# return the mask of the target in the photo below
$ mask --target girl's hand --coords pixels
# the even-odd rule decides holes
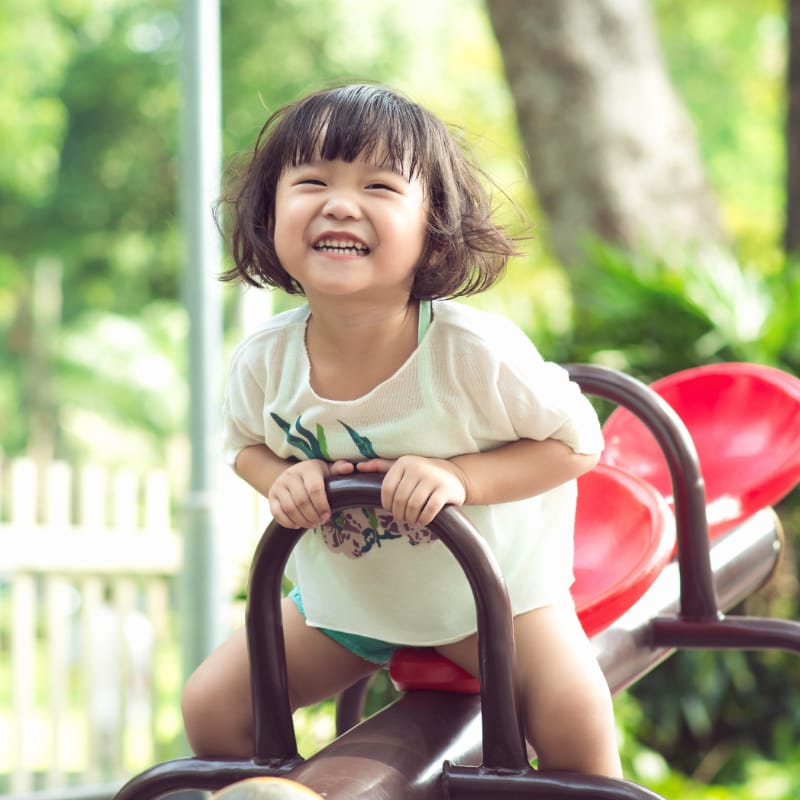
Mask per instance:
[[[466,478],[459,468],[449,460],[407,455],[396,460],[384,459],[374,459],[356,464],[357,472],[386,472],[382,485],[381,500],[383,508],[391,513],[396,520],[414,526],[423,527],[429,524],[445,505],[462,506],[467,496]]]
[[[338,461],[331,464],[321,460],[314,459],[291,464],[273,483],[268,493],[270,510],[275,520],[285,527],[294,528],[314,528],[328,520],[331,514],[326,492],[325,480],[330,476],[348,474],[354,471],[353,465],[346,461]]]

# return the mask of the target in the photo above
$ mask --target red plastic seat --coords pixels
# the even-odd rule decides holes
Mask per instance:
[[[686,425],[696,446],[705,483],[710,537],[714,538],[763,508],[775,504],[800,481],[800,379],[772,367],[739,362],[710,365],[684,370],[654,382],[651,387],[669,403]],[[622,468],[648,481],[671,501],[672,490],[666,463],[654,438],[641,422],[628,410],[617,408],[603,426],[607,444],[601,460]]]
[[[389,664],[389,675],[397,691],[424,690],[445,691],[474,694],[480,691],[479,680],[456,664],[440,654],[434,648],[420,647],[406,647],[395,652]]]
[[[581,623],[587,635],[591,636],[606,628],[617,619],[642,596],[671,558],[676,539],[674,518],[663,496],[641,478],[609,465],[600,464],[578,480],[578,498],[575,531],[574,582],[571,591]]]
[[[644,481],[615,467],[601,464],[579,479],[575,535],[574,583],[571,591],[584,630],[591,636],[608,626],[617,619],[641,597],[670,559],[675,543],[674,519],[663,497]],[[390,664],[390,676],[398,690],[423,689],[464,692],[479,692],[479,683],[474,677],[430,648],[404,648],[396,653]]]

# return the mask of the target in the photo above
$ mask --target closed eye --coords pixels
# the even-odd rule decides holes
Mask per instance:
[[[367,189],[374,189],[390,191],[395,192],[397,191],[394,187],[384,183],[375,182],[377,183],[368,184]]]
[[[326,186],[323,180],[312,178],[303,179],[296,181],[297,185],[305,185]]]

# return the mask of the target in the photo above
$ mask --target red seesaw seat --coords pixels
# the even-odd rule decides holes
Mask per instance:
[[[613,623],[644,594],[670,559],[675,545],[675,522],[664,498],[646,482],[616,467],[600,464],[595,469],[579,478],[575,534],[574,582],[572,592],[580,620],[587,634],[591,636]],[[398,690],[425,689],[464,692],[479,692],[479,681],[470,674],[429,648],[404,648],[396,653],[390,664],[390,677]]]
[[[705,484],[709,533],[713,539],[763,508],[773,505],[790,491],[800,480],[800,379],[774,368],[762,365],[735,362],[703,366],[676,372],[650,385],[674,410],[685,424],[696,446]],[[601,462],[615,465],[649,482],[671,501],[671,483],[665,460],[655,439],[640,420],[626,409],[617,408],[602,427],[607,443]]]

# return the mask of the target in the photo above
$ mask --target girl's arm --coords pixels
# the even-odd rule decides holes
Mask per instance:
[[[452,458],[449,462],[462,472],[466,490],[465,505],[485,505],[519,500],[543,493],[579,476],[592,469],[599,461],[599,454],[584,454],[575,452],[567,445],[556,439],[537,440],[521,439],[490,451],[463,455]]]
[[[515,501],[543,493],[587,472],[598,462],[599,454],[577,454],[567,445],[555,439],[542,440],[521,439],[490,451],[457,456],[451,459],[439,459],[405,455],[397,460],[375,459],[356,465],[359,472],[386,472],[382,487],[382,505],[397,519],[412,525],[426,526],[445,505],[485,505]]]
[[[274,481],[293,463],[278,456],[264,444],[257,444],[243,448],[238,454],[234,466],[234,472],[267,498]]]
[[[234,467],[237,474],[268,499],[272,515],[282,525],[293,528],[312,528],[324,522],[330,517],[330,509],[326,493],[325,480],[328,476],[347,474],[353,471],[353,465],[345,461],[338,461],[332,464],[316,459],[298,462],[285,459],[277,455],[263,443],[244,448],[239,452]]]

